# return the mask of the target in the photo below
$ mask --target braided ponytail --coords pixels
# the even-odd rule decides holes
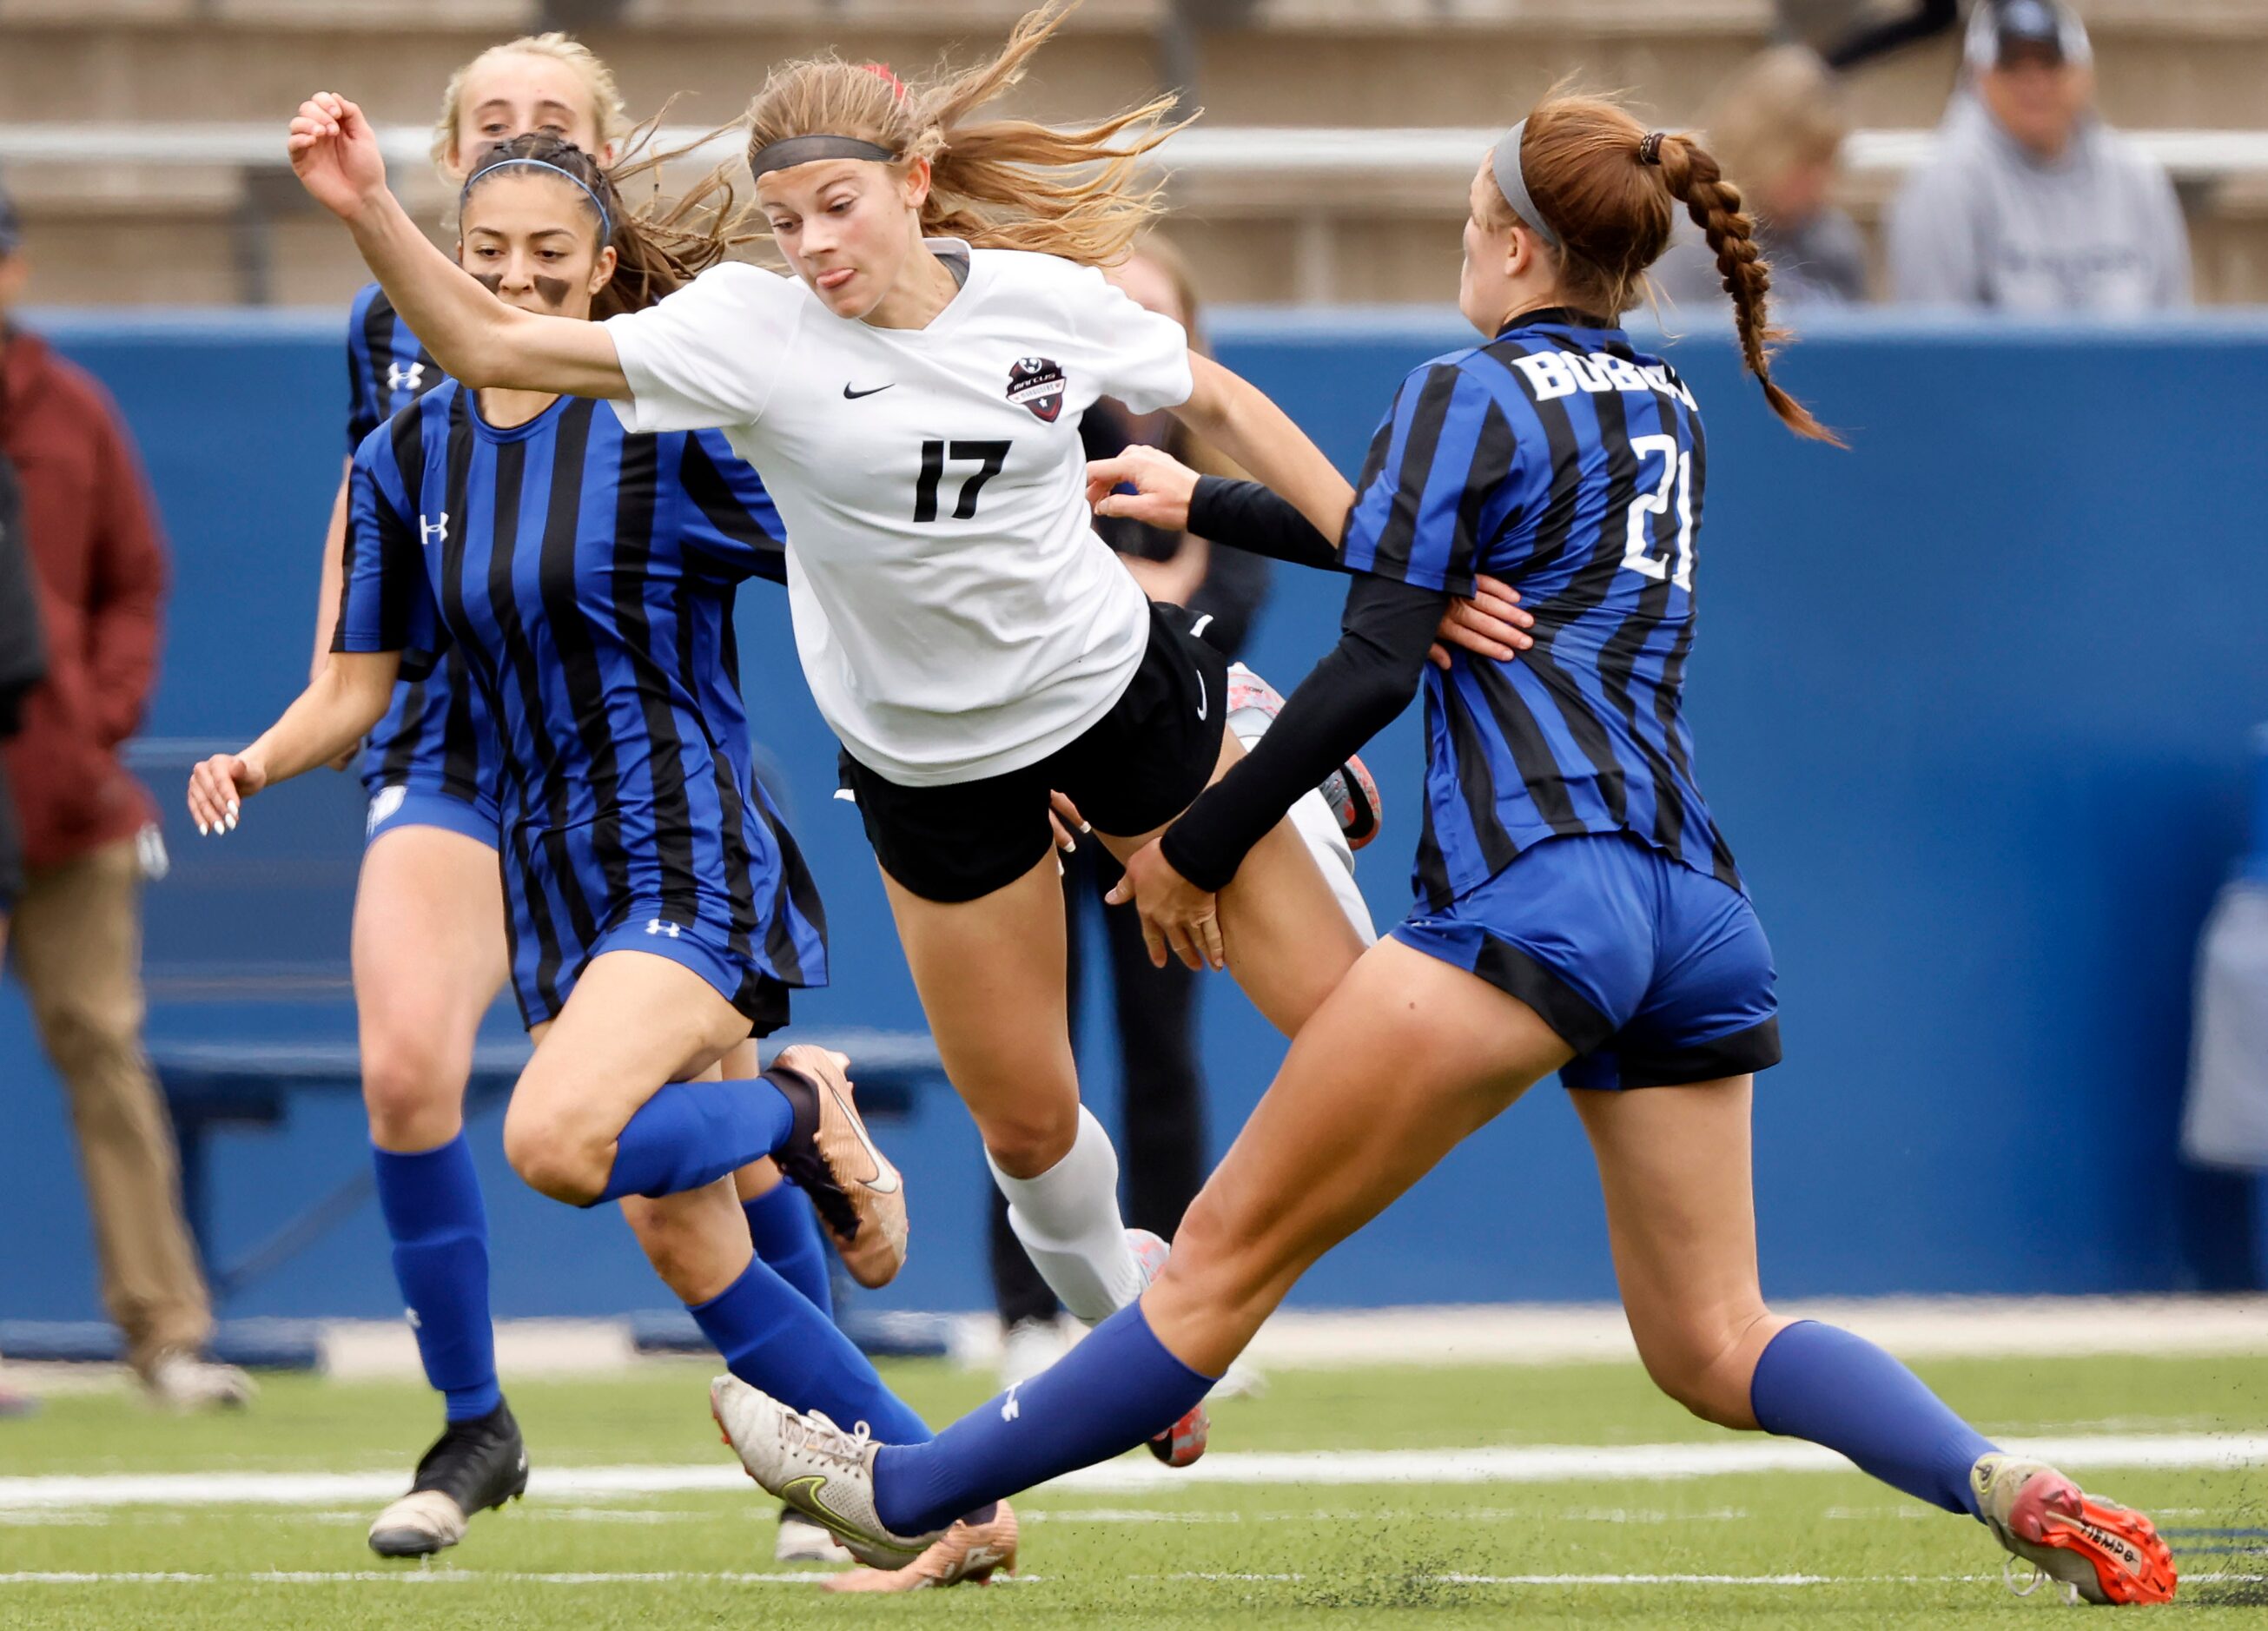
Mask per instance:
[[[1771,273],[1755,240],[1753,219],[1744,211],[1739,187],[1723,177],[1717,160],[1689,136],[1648,136],[1670,195],[1683,204],[1693,223],[1702,230],[1734,308],[1745,364],[1757,378],[1774,412],[1797,434],[1842,447],[1845,443],[1771,377],[1770,358],[1787,334],[1770,323],[1766,311]]]
[[[1744,362],[1758,379],[1774,412],[1797,434],[1840,445],[1842,440],[1771,378],[1771,354],[1786,336],[1767,320],[1770,268],[1761,256],[1737,187],[1724,178],[1716,159],[1689,136],[1648,131],[1614,100],[1553,92],[1527,119],[1520,154],[1521,172],[1533,204],[1561,239],[1556,252],[1561,292],[1576,310],[1618,318],[1643,298],[1646,270],[1669,246],[1679,202],[1705,233],[1734,306]],[[1495,225],[1518,217],[1491,182],[1491,202],[1502,208]]]

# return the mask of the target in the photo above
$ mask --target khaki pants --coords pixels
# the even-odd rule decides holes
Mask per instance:
[[[130,1363],[142,1371],[167,1348],[201,1348],[211,1331],[210,1298],[181,1211],[177,1151],[170,1122],[142,1047],[144,1002],[140,980],[140,869],[135,844],[128,840],[54,868],[33,871],[7,928],[10,962],[25,987],[44,1046],[69,1093],[108,1313],[127,1336]]]

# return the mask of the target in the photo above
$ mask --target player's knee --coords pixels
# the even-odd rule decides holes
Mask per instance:
[[[387,1148],[422,1148],[446,1138],[459,1120],[468,1062],[451,1042],[414,1027],[404,1027],[365,1036],[363,1042],[363,1093],[373,1135]]]
[[[980,1120],[980,1133],[990,1157],[1001,1170],[1016,1178],[1033,1178],[1049,1171],[1067,1155],[1079,1135],[1078,1105],[1075,1099],[1066,1108],[1052,1105],[1024,1106],[989,1113]]]
[[[1160,1279],[1172,1282],[1171,1296],[1185,1297],[1198,1305],[1233,1308],[1255,1293],[1263,1275],[1263,1255],[1251,1235],[1241,1230],[1210,1190],[1200,1193],[1187,1209],[1171,1243],[1172,1250]]]
[[[612,1166],[612,1140],[598,1138],[581,1119],[537,1103],[525,1106],[517,1099],[507,1113],[504,1131],[504,1153],[514,1170],[528,1186],[549,1197],[572,1205],[588,1205],[602,1196]]]
[[[1748,1429],[1756,1426],[1747,1394],[1753,1365],[1736,1363],[1742,1350],[1741,1323],[1700,1326],[1641,1343],[1640,1356],[1649,1375],[1663,1392],[1700,1419],[1733,1429]]]

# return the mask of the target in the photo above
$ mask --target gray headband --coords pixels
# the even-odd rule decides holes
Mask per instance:
[[[899,156],[890,149],[865,140],[843,136],[821,134],[784,138],[770,143],[753,153],[748,163],[754,178],[760,179],[768,173],[826,158],[847,158],[890,162]]]
[[[1535,206],[1526,184],[1521,161],[1521,148],[1527,121],[1525,118],[1513,126],[1492,149],[1491,169],[1499,189],[1515,213],[1556,251],[1562,247],[1562,239]]]
[[[601,247],[611,243],[613,224],[610,212],[595,190],[573,173],[549,161],[531,157],[510,157],[482,167],[468,179],[460,194],[460,209],[475,184],[499,169],[513,166],[537,167],[563,177],[584,192],[594,207],[602,223]]]

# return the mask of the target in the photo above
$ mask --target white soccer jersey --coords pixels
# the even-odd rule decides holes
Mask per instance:
[[[1148,636],[1145,596],[1091,526],[1079,420],[1105,394],[1141,413],[1186,402],[1193,388],[1184,331],[1111,287],[1098,271],[1052,256],[930,240],[933,253],[968,258],[964,287],[925,329],[887,329],[836,316],[799,280],[736,263],[716,267],[654,307],[608,320],[633,397],[614,405],[634,432],[718,428],[762,476],[786,525],[788,586],[800,660],[821,713],[858,760],[893,782],[918,786],[966,782],[1031,765],[1074,738],[1109,710],[1138,666]]]

